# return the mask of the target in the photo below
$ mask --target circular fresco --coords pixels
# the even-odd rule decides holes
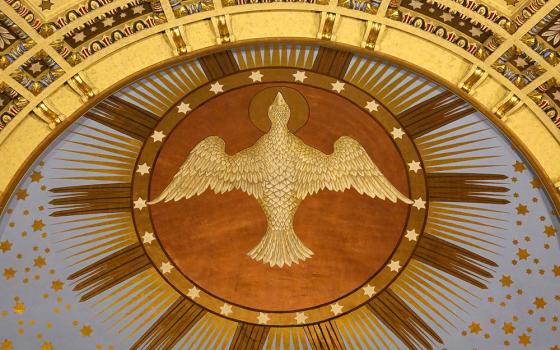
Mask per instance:
[[[77,331],[67,336],[73,345],[94,334],[104,334],[107,345],[126,334],[122,348],[235,348],[351,349],[390,348],[431,349],[434,344],[460,344],[469,336],[468,348],[499,348],[514,336],[541,349],[552,344],[533,323],[555,318],[555,293],[558,289],[558,222],[541,180],[509,139],[465,99],[423,76],[388,61],[324,46],[281,43],[272,45],[241,45],[166,65],[94,101],[33,162],[7,202],[1,218],[0,261],[6,281],[0,291],[8,296],[0,305],[9,327],[25,327],[16,318],[27,317],[63,332],[67,323]],[[483,330],[496,322],[504,325],[506,334],[486,336]],[[529,317],[519,317],[524,307]],[[475,319],[484,313],[492,318]]]

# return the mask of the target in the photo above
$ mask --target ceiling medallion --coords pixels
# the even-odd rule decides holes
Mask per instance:
[[[505,233],[516,229],[509,224],[515,198],[507,194],[521,174],[529,171],[508,142],[473,105],[430,80],[390,62],[328,47],[301,44],[243,45],[166,66],[98,100],[46,149],[34,167],[31,183],[42,182],[43,191],[16,192],[8,219],[28,197],[48,202],[44,221],[33,223],[34,229],[57,232],[56,247],[67,259],[55,288],[61,289],[67,277],[73,296],[114,321],[110,328],[128,337],[127,348],[248,348],[282,348],[282,343],[298,348],[347,348],[358,341],[382,348],[432,349],[434,343],[446,343],[446,327],[461,323],[459,316],[481,301],[475,296],[491,286],[505,261],[501,256]],[[516,211],[522,216],[535,209],[519,204]]]

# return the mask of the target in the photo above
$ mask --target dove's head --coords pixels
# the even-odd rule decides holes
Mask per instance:
[[[290,110],[287,103],[286,103],[282,94],[278,92],[274,101],[270,106],[268,111],[268,115],[270,120],[273,125],[277,125],[286,126],[289,120],[290,116]]]

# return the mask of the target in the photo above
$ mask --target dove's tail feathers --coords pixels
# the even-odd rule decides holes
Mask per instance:
[[[247,254],[253,259],[269,265],[272,267],[276,266],[281,267],[285,265],[290,266],[310,258],[314,253],[302,243],[292,228],[284,230],[272,229],[269,227],[266,233],[258,245]]]

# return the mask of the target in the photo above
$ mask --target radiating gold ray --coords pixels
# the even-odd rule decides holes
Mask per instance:
[[[498,254],[497,252],[472,242],[456,237],[456,236],[444,233],[438,230],[434,230],[433,228],[428,229],[427,227],[426,232],[444,239],[458,243],[485,251],[494,254]],[[471,235],[465,234],[461,234],[462,237],[466,237],[492,245],[501,247],[503,247],[492,242],[481,239]]]
[[[87,172],[104,174],[117,175],[127,175],[131,174],[129,170],[108,169],[92,168],[83,168],[61,167],[57,167],[56,170],[76,171],[77,172]]]
[[[379,91],[378,91],[377,95],[381,101],[385,101],[389,100],[390,96],[396,93],[396,91],[400,90],[401,89],[396,89],[397,86],[402,83],[405,79],[410,78],[411,78],[411,75],[397,69],[395,69],[396,72],[401,73],[400,76],[390,83],[385,86],[381,86]]]
[[[425,161],[424,164],[428,167],[437,166],[456,163],[473,161],[478,160],[488,159],[492,159],[501,157],[501,155],[494,155],[490,156],[481,156],[465,157],[461,157],[449,159],[445,159],[435,160]],[[465,165],[466,168],[469,165]]]
[[[73,134],[81,136],[85,138],[91,139],[106,144],[116,147],[120,149],[128,150],[137,153],[140,149],[139,145],[135,144],[130,144],[111,140],[106,138],[83,133],[74,131]]]
[[[442,230],[443,230],[447,231],[451,233],[455,233],[459,232],[449,228],[449,226],[460,229],[474,232],[492,237],[500,237],[495,235],[479,230],[469,227],[461,225],[444,220],[440,220],[434,217],[430,218],[430,224]]]
[[[91,260],[108,253],[118,250],[119,248],[123,248],[135,242],[130,239],[123,239],[121,243],[115,244],[115,245],[102,250],[95,253],[87,256],[71,264],[70,267],[76,266],[86,261]],[[74,255],[73,257],[81,255],[89,252],[94,251],[100,247],[95,247]],[[108,246],[106,243],[101,246]]]
[[[130,171],[130,165],[125,163],[121,163],[102,161],[88,160],[84,159],[80,159],[62,158],[58,157],[54,159],[74,163],[78,163],[92,165],[96,165],[115,168],[124,169]]]
[[[434,314],[438,316],[442,320],[446,322],[451,327],[455,328],[452,321],[450,320],[436,307],[431,306],[431,304],[426,298],[432,299],[432,294],[426,294],[425,290],[423,291],[414,286],[412,286],[409,279],[399,278],[398,282],[396,282],[400,284],[395,284],[395,287],[399,287],[401,292],[404,291],[410,295],[410,297],[407,301],[414,305],[417,309],[421,311],[424,316],[429,318],[433,322],[442,330],[446,330],[445,326],[435,320],[431,315]],[[440,300],[434,300],[434,302],[440,306],[444,307]],[[427,310],[421,305],[430,305],[429,310]]]
[[[394,333],[390,333],[386,330],[385,325],[382,324],[377,317],[370,313],[370,315],[365,315],[360,319],[363,321],[367,321],[370,325],[370,329],[375,330],[379,330],[379,332],[374,332],[382,342],[386,349],[397,349],[399,348],[394,337]],[[387,339],[393,346],[388,346],[384,339]]]
[[[318,50],[319,50],[319,48],[315,46],[310,46],[312,47],[308,47],[309,51],[309,53],[305,63],[303,67],[307,69],[311,69],[313,67],[313,63]]]
[[[159,101],[155,100],[152,96],[144,92],[134,85],[129,88],[135,94],[126,94],[126,96],[132,99],[140,105],[157,115],[161,115],[166,109],[164,104]],[[136,96],[142,97],[140,98]]]
[[[500,226],[496,226],[484,223],[480,221],[471,220],[462,217],[467,215],[460,215],[463,213],[444,213],[440,211],[429,211],[432,215],[429,217],[437,218],[442,220],[446,220],[459,222],[471,224],[486,227],[502,230],[505,230],[505,228]]]
[[[146,299],[147,296],[152,296],[154,292],[160,291],[158,287],[155,283],[148,283],[139,286],[135,288],[133,295],[120,305],[115,305],[112,311],[103,320],[103,322],[108,322],[112,320],[114,321],[110,324],[111,329],[115,327],[128,315],[126,311],[130,306],[134,311],[134,306],[143,305],[142,301]]]
[[[102,145],[93,144],[77,141],[67,140],[69,141],[64,141],[66,142],[83,146],[108,152],[121,155],[130,158],[134,158],[134,160],[137,156],[137,152],[131,152],[118,149],[109,147],[101,146]]]
[[[425,97],[433,93],[438,90],[438,87],[434,85],[423,92],[418,94],[419,89],[412,89],[413,93],[407,96],[407,98],[397,99],[400,103],[395,106],[393,113],[399,114],[407,110],[408,108],[422,100]]]
[[[465,321],[456,312],[442,301],[442,299],[447,301],[449,303],[454,304],[449,297],[446,296],[437,289],[431,286],[424,282],[422,283],[411,276],[412,272],[408,274],[403,274],[400,276],[403,282],[413,287],[417,290],[423,295],[425,295],[433,301],[437,301],[438,305],[439,305],[449,313],[462,321]],[[439,299],[436,295],[435,294],[439,295]],[[464,311],[461,307],[460,310]]]
[[[430,204],[430,208],[436,209],[437,208],[453,208],[462,210],[460,211],[452,211],[455,213],[461,214],[461,215],[486,218],[487,219],[508,222],[508,220],[500,219],[493,217],[487,216],[483,216],[478,214],[474,214],[463,211],[465,210],[469,210],[487,212],[500,213],[505,214],[509,214],[509,212],[474,206],[463,205],[452,203],[434,202]],[[439,211],[444,209],[438,209]]]
[[[410,266],[412,266],[418,270],[421,270],[428,274],[435,276],[435,277],[444,281],[449,285],[453,286],[453,287],[458,289],[472,297],[480,301],[480,297],[468,289],[460,285],[447,276],[437,269],[414,259],[412,259],[409,263]]]
[[[448,293],[461,300],[470,306],[474,307],[476,306],[470,302],[466,297],[458,293],[447,285],[443,283],[437,279],[432,276],[424,270],[418,267],[421,263],[417,262],[416,260],[412,260],[408,267],[411,272],[423,278],[428,281],[431,285],[435,285]],[[466,310],[462,309],[461,310],[466,312]]]
[[[429,142],[430,147],[424,147],[418,144],[418,148],[423,157],[431,155],[438,156],[437,152],[444,151],[448,151],[454,148],[457,148],[462,146],[471,145],[493,139],[493,137],[489,137],[485,138],[471,139],[466,139],[466,141],[450,143],[441,143],[441,146],[439,146],[433,142]],[[446,142],[452,141],[451,139]],[[499,147],[494,147],[497,148]]]
[[[392,104],[394,100],[399,98],[399,96],[407,97],[410,92],[407,92],[406,89],[401,88],[397,88],[398,84],[401,84],[401,86],[408,86],[416,82],[417,79],[416,76],[407,71],[403,71],[401,77],[394,82],[390,84],[390,85],[384,92],[384,96],[383,100],[387,106],[393,107]],[[420,91],[415,88],[409,90],[416,91]],[[418,87],[422,87],[421,83]]]
[[[483,147],[473,148],[455,151],[445,152],[434,154],[433,154],[422,156],[422,159],[427,162],[429,161],[452,156],[456,156],[469,153],[481,151],[486,151],[494,149],[498,149],[501,147],[496,147],[490,146],[492,147]],[[455,143],[454,145],[449,145],[451,146],[447,149],[451,149],[457,147]]]
[[[399,89],[395,90],[393,94],[387,98],[386,105],[394,114],[398,114],[403,112],[407,108],[402,108],[401,105],[403,104],[413,96],[426,87],[430,83],[427,81],[422,81],[415,89],[401,90]],[[410,75],[414,78],[408,83],[411,84],[417,80],[417,79],[414,75]],[[429,92],[433,92],[434,88],[428,90]]]
[[[97,307],[110,299],[115,297],[122,293],[124,294],[118,299],[109,304],[98,312],[98,316],[107,311],[119,302],[123,300],[133,294],[136,290],[131,286],[145,282],[151,283],[155,280],[155,276],[157,275],[153,269],[147,269],[132,277],[126,281],[120,284],[97,301],[93,305]],[[126,292],[123,292],[128,289],[131,289]]]
[[[384,337],[381,336],[381,331],[378,329],[380,325],[376,325],[372,319],[376,317],[368,312],[360,312],[357,316],[357,318],[352,326],[354,330],[358,332],[362,339],[367,339],[372,341],[379,347],[376,340],[380,341],[384,349],[388,349],[389,345],[385,342]],[[373,337],[368,337],[364,331],[366,329],[371,331],[373,333]],[[354,339],[357,341],[360,339]],[[391,340],[388,341],[391,342]]]
[[[132,138],[122,134],[112,132],[91,126],[92,125],[81,124],[79,125],[83,127],[94,131],[104,135],[107,136],[117,139],[134,147],[137,149],[141,148],[142,144],[139,140]]]
[[[164,292],[163,288],[159,286],[155,285],[150,285],[145,287],[140,294],[140,291],[135,298],[122,305],[122,306],[115,310],[114,314],[121,313],[120,317],[116,318],[112,323],[111,327],[116,327],[127,318],[142,308],[145,308],[148,303],[156,299],[161,296]],[[129,309],[125,312],[124,311],[125,309]]]
[[[88,156],[117,161],[127,165],[128,167],[132,167],[135,163],[135,159],[133,158],[125,157],[121,157],[113,155],[109,155],[100,153],[96,153],[83,151],[70,150],[66,149],[58,149],[58,151],[66,152],[68,153],[80,155],[84,155]]]
[[[129,213],[122,213],[118,212],[120,213],[115,213],[82,218],[69,220],[62,220],[58,222],[54,223],[54,225],[60,225],[72,223],[81,223],[91,221],[99,221],[95,223],[79,226],[56,232],[57,233],[61,233],[70,232],[74,231],[88,228],[104,226],[113,224],[118,223],[128,223],[132,226],[132,222]],[[116,218],[118,219],[112,220],[108,220]]]
[[[128,224],[126,223],[121,223],[123,224],[119,224],[110,226],[100,229],[97,230],[70,236],[72,237],[65,238],[58,241],[55,243],[60,243],[77,239],[94,235],[100,234],[106,232],[118,230],[119,232],[123,232],[125,228],[128,228],[130,233],[130,228]]]
[[[411,271],[407,271],[407,277],[411,277],[409,279],[420,285],[422,285],[431,290],[436,294],[440,296],[440,298],[446,300],[450,304],[464,313],[467,312],[462,305],[455,301],[450,297],[441,292],[441,290],[445,290],[449,292],[448,288],[442,287],[442,283],[434,283],[438,281],[431,279],[427,279],[425,278],[414,270],[409,270]],[[462,320],[458,313],[452,313],[453,315]]]
[[[438,166],[430,167],[430,171],[431,173],[442,172],[448,172],[458,170],[480,169],[489,168],[493,168],[507,166],[504,164],[498,164],[496,165],[468,165],[446,166]]]
[[[383,76],[382,74],[380,75],[381,79],[377,80],[372,80],[373,85],[371,90],[372,94],[382,100],[384,96],[384,94],[382,94],[383,89],[388,88],[389,82],[393,79],[400,73],[400,69],[394,69],[384,77]],[[391,65],[386,65],[386,70],[388,70],[393,67],[389,66]]]
[[[419,311],[422,315],[428,319],[440,329],[448,333],[443,325],[437,320],[432,316],[431,307],[427,308],[428,303],[420,303],[415,300],[417,300],[415,296],[419,294],[416,291],[412,289],[404,283],[398,284],[394,283],[391,288],[396,294]]]
[[[123,237],[130,238],[132,237],[125,237],[130,235],[128,230],[119,230],[121,231],[112,232],[107,234],[101,235],[97,235],[96,237],[67,247],[66,247],[60,251],[63,252],[79,247],[90,245],[91,243],[100,242],[106,239],[118,237]]]
[[[142,308],[133,319],[132,319],[120,329],[119,328],[118,334],[121,334],[128,330],[151,311],[153,312],[149,315],[140,323],[137,326],[126,338],[130,339],[148,323],[154,319],[173,304],[177,297],[177,294],[172,294],[169,292],[174,291],[172,288],[167,288],[170,289],[163,293],[162,293],[156,298]]]
[[[469,123],[461,124],[455,127],[432,133],[424,135],[419,137],[415,140],[417,144],[421,144],[423,145],[432,140],[438,139],[443,136],[450,134],[456,131],[468,128],[468,127],[482,123],[482,121],[475,121]],[[475,132],[485,131],[489,129],[480,129]]]

